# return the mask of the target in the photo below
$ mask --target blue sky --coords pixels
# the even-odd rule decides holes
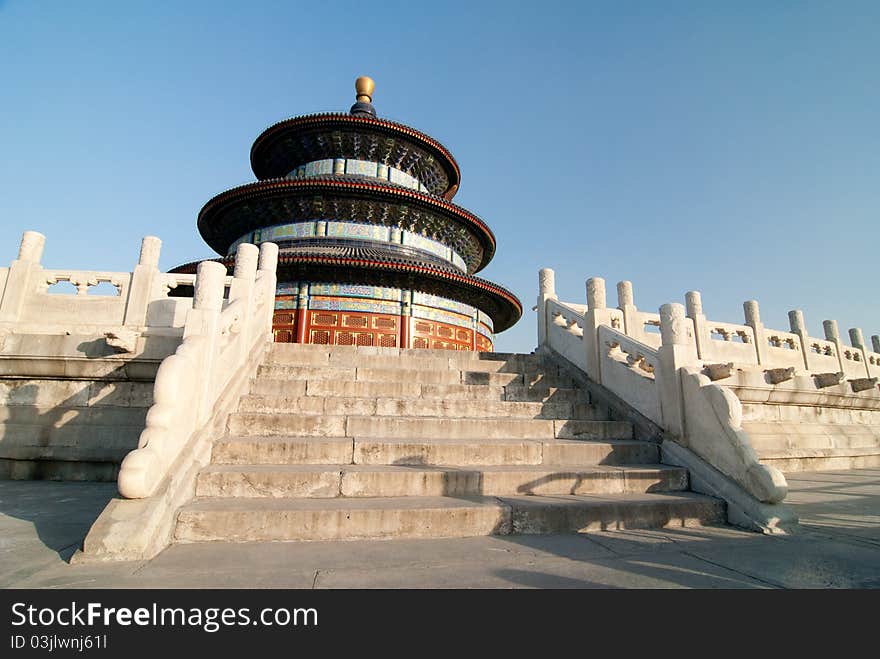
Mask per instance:
[[[136,260],[140,236],[153,233],[163,239],[162,268],[213,254],[195,230],[196,213],[211,196],[254,178],[248,163],[250,145],[263,128],[292,115],[349,109],[357,75],[371,75],[377,83],[374,101],[380,116],[407,123],[439,139],[454,153],[463,171],[457,202],[486,219],[498,238],[497,257],[481,274],[519,294],[527,311],[518,325],[497,338],[499,351],[530,351],[535,345],[534,301],[539,267],[554,267],[561,299],[582,302],[586,277],[633,281],[637,306],[652,311],[692,289],[701,290],[710,319],[741,323],[743,300],[759,299],[765,324],[785,330],[789,308],[804,308],[810,333],[821,337],[821,320],[836,317],[843,329],[860,325],[867,335],[880,333],[880,305],[876,304],[880,267],[880,2],[380,2],[52,1],[0,0],[0,265],[14,259],[21,231],[32,228],[47,234],[46,266],[129,271]]]

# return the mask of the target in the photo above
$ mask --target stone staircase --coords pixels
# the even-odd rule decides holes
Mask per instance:
[[[684,469],[660,465],[657,444],[633,439],[632,424],[612,420],[548,360],[532,355],[274,344],[228,425],[228,434],[215,442],[211,464],[199,474],[195,499],[179,511],[175,535],[177,542],[315,540],[408,537],[454,537],[492,534],[564,532],[691,525],[722,522],[724,502],[688,492],[688,475]]]

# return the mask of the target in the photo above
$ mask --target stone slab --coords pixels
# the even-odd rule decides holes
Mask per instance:
[[[540,464],[542,459],[542,444],[533,440],[502,439],[494,440],[450,439],[363,438],[354,439],[354,464],[406,465],[457,465],[461,466],[484,465],[507,465]]]
[[[250,413],[241,412],[230,415],[228,423],[228,431],[232,434],[244,436],[293,436],[316,437],[339,437],[348,435],[346,428],[346,416],[308,415],[277,413]]]
[[[533,466],[485,466],[478,468],[451,468],[440,466],[402,466],[357,465],[344,467],[342,475],[342,496],[464,496],[489,495],[612,493],[681,490],[687,485],[685,470],[658,467],[652,468],[581,467],[576,468],[541,465]]]
[[[622,421],[600,421],[568,419],[554,421],[554,436],[561,439],[603,440],[608,439],[633,439],[633,427],[630,422]]]
[[[457,537],[510,532],[509,509],[490,497],[461,498],[439,497],[397,497],[391,498],[337,499],[211,499],[197,500],[180,511],[175,538],[180,542],[227,541],[329,540],[371,538]]]
[[[624,494],[612,496],[592,495],[563,496],[500,497],[501,501],[511,506],[514,533],[526,534],[615,530],[639,528],[680,527],[695,526],[722,522],[725,518],[724,505],[722,501],[691,493],[659,494]]]
[[[606,441],[558,440],[554,442],[545,442],[543,446],[543,460],[550,464],[568,465],[603,464],[613,465],[630,464],[651,464],[659,462],[659,450],[658,445],[651,442],[632,440]]]
[[[554,438],[553,420],[517,419],[489,419],[390,417],[361,417],[349,416],[347,426],[347,434],[354,437],[386,437],[409,438],[431,437],[497,439],[527,439]]]
[[[282,437],[254,437],[226,436],[213,445],[212,462],[216,464],[347,464],[352,460],[353,441],[349,438],[328,437],[322,438]]]
[[[328,380],[313,380],[308,382],[306,393],[310,396],[341,396],[364,397],[385,397],[404,398],[419,397],[422,393],[422,388],[419,383],[406,381],[388,382],[365,382],[361,381],[343,382]]]
[[[337,465],[211,465],[198,474],[196,489],[196,497],[309,497],[330,498],[340,495],[342,468]]]

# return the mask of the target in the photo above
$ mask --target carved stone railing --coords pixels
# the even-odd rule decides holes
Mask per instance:
[[[169,544],[178,508],[194,496],[197,474],[210,460],[212,442],[224,432],[229,414],[233,412],[272,341],[271,327],[276,285],[277,245],[267,242],[260,245],[240,244],[236,253],[235,270],[224,299],[227,280],[224,265],[212,261],[200,262],[194,282],[195,290],[193,305],[186,318],[183,341],[175,353],[163,361],[156,376],[153,399],[137,449],[128,454],[122,464],[118,481],[121,498],[112,500],[87,535],[77,561],[150,558]]]
[[[554,335],[556,348],[564,357],[580,368],[585,369],[585,354],[582,348],[583,336],[583,316],[576,310],[555,300],[548,300],[546,309],[548,330]]]
[[[843,345],[835,321],[824,322],[825,339],[808,336],[801,311],[790,312],[790,331],[771,330],[762,324],[757,301],[744,303],[745,324],[710,321],[703,314],[700,294],[694,290],[686,295],[687,309],[680,304],[664,305],[658,314],[646,314],[635,307],[631,282],[618,283],[618,309],[606,307],[604,279],[588,279],[586,308],[557,300],[553,270],[545,269],[540,272],[538,301],[539,349],[552,351],[583,371],[590,378],[630,405],[632,409],[664,429],[671,444],[663,452],[678,464],[684,462],[699,472],[701,486],[727,500],[733,516],[743,523],[775,533],[792,522],[791,514],[777,505],[785,496],[788,487],[780,470],[761,463],[748,433],[743,428],[743,402],[830,406],[870,413],[880,408],[880,391],[875,378],[880,377],[880,337],[872,337],[873,351],[867,349],[859,329],[850,330],[850,346]],[[659,325],[660,335],[648,330]]]
[[[68,269],[45,269],[40,263],[46,239],[41,233],[29,231],[24,233],[17,258],[9,267],[0,270],[0,334],[102,334],[123,329],[135,333],[182,328],[185,316],[192,303],[190,297],[169,298],[169,290],[177,286],[182,277],[188,277],[191,285],[193,276],[164,274],[157,269],[162,241],[150,235],[142,240],[138,262],[132,272],[83,271]]]
[[[119,491],[126,498],[142,498],[151,496],[167,474],[172,463],[180,457],[192,434],[200,429],[213,412],[216,402],[231,380],[250,365],[265,348],[271,329],[271,320],[274,307],[275,273],[277,245],[263,242],[261,248],[243,242],[238,248],[235,271],[230,288],[228,302],[223,302],[227,268],[221,264],[208,260],[199,264],[196,277],[193,307],[187,316],[183,342],[174,354],[163,361],[157,374],[154,389],[154,404],[147,416],[147,424],[136,450],[131,452],[123,461],[119,477]]]
[[[599,326],[598,331],[598,339],[600,359],[601,384],[631,405],[651,421],[662,427],[663,419],[656,379],[659,362],[657,351],[653,348],[637,341],[608,326]]]
[[[605,387],[644,416],[669,432],[671,437],[739,485],[758,504],[777,504],[786,494],[786,481],[778,470],[761,465],[747,435],[742,429],[742,406],[733,393],[701,373],[702,365],[697,357],[695,324],[680,304],[664,305],[657,316],[660,326],[659,349],[627,335],[622,329],[628,324],[642,337],[645,314],[638,313],[632,304],[631,285],[620,286],[622,318],[604,305],[604,281],[593,279],[588,281],[588,302],[586,314],[581,315],[568,306],[552,298],[553,293],[545,287],[546,347],[581,369],[593,380]],[[580,354],[594,352],[596,358],[588,359]],[[753,327],[747,327],[743,332],[749,337]],[[548,282],[553,279],[545,276],[541,281]]]
[[[634,303],[632,283],[628,281],[622,281],[617,284],[619,308],[623,313],[623,330],[626,335],[646,345],[658,348],[660,344],[659,321],[659,315],[655,313],[648,313],[638,310]]]

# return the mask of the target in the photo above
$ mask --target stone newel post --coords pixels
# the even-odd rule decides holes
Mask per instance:
[[[145,236],[142,240],[140,250],[138,264],[158,267],[162,241],[157,237],[153,236]]]
[[[204,261],[198,264],[194,290],[193,309],[209,312],[218,312],[222,309],[227,272],[226,267],[222,264],[210,261]]]
[[[642,328],[636,318],[637,309],[634,303],[634,296],[632,282],[624,280],[617,283],[618,307],[623,313],[624,321],[624,331],[627,335],[637,339],[641,339]]]
[[[661,343],[658,353],[660,368],[655,373],[655,379],[659,389],[663,422],[665,428],[682,439],[685,434],[680,368],[697,364],[698,360],[692,322],[686,315],[684,306],[676,303],[662,305],[659,310],[660,317]]]
[[[866,377],[870,377],[870,373],[867,356],[867,350],[861,328],[851,328],[849,331],[850,342],[852,347],[857,351],[861,353],[861,358],[864,368]]]
[[[240,298],[249,296],[253,287],[257,271],[259,254],[259,248],[255,245],[248,243],[242,243],[237,247],[232,281],[228,298],[230,302]]]
[[[849,334],[850,340],[852,347],[859,349],[865,349],[865,344],[863,334],[861,328],[849,328]]]
[[[200,374],[198,400],[196,411],[196,417],[201,424],[210,414],[210,403],[216,378],[213,372],[213,357],[216,351],[216,344],[218,340],[220,315],[222,311],[227,270],[223,264],[211,261],[204,261],[198,264],[194,290],[193,307],[188,313],[184,330],[184,340],[196,336],[200,337],[207,343],[201,352],[204,362],[198,365]]]
[[[19,249],[18,260],[35,263],[40,263],[45,243],[45,236],[39,232],[33,231],[24,231]]]
[[[811,371],[810,358],[810,354],[808,336],[803,312],[800,310],[790,310],[788,314],[791,333],[798,335],[802,348],[802,354],[805,368]]]
[[[278,260],[279,249],[277,244],[272,242],[263,242],[259,248],[258,271],[260,274],[260,285],[266,287],[266,294],[269,298],[269,304],[267,304],[267,311],[268,317],[266,321],[269,333],[271,334],[271,330],[275,308],[274,301],[276,291],[277,277],[276,273]]]
[[[840,343],[840,336],[837,321],[835,320],[823,320],[823,332],[824,330],[826,340],[837,343]]]
[[[255,279],[258,263],[260,249],[255,245],[248,243],[242,243],[237,247],[236,258],[233,275],[234,279],[251,282]]]
[[[2,293],[2,300],[0,300],[0,321],[9,322],[14,322],[18,321],[27,298],[31,295],[35,288],[34,278],[38,276],[42,270],[40,263],[45,243],[45,236],[35,231],[25,231],[22,238],[17,259],[11,263],[7,275],[5,288]]]
[[[555,289],[555,271],[549,268],[544,268],[539,271],[539,292],[536,306],[538,326],[538,347],[544,346],[547,342],[547,333],[548,313],[546,307],[547,300],[558,300]]]
[[[598,332],[599,326],[603,324],[610,325],[610,314],[606,306],[606,295],[605,280],[597,277],[586,279],[586,295],[587,309],[584,315],[583,340],[586,353],[586,374],[595,381],[601,383],[600,358]]]
[[[606,290],[604,278],[594,277],[586,280],[586,290],[588,310],[604,310],[606,307]]]
[[[265,242],[260,245],[259,252],[258,270],[269,273],[274,277],[277,269],[278,256],[279,250],[277,243]]]
[[[249,330],[251,326],[250,320],[253,314],[255,277],[257,272],[259,253],[259,248],[255,245],[248,243],[243,243],[238,245],[236,252],[236,257],[232,283],[230,287],[229,296],[230,303],[240,299],[247,305],[239,326],[241,335],[239,345],[240,350],[247,350],[251,343]]]
[[[142,239],[138,263],[133,271],[127,299],[123,325],[143,326],[147,324],[148,307],[151,301],[164,296],[164,290],[160,290],[160,273],[158,267],[162,241],[156,236],[147,236]]]
[[[686,302],[686,316],[692,320],[694,327],[696,350],[699,358],[703,359],[710,338],[707,326],[707,321],[703,311],[701,293],[697,291],[688,291],[685,296]]]
[[[752,328],[755,336],[755,347],[758,364],[768,364],[768,357],[767,353],[768,343],[764,326],[760,318],[759,303],[755,300],[750,300],[743,303],[745,319],[744,324]]]
[[[826,340],[833,343],[835,347],[835,351],[838,358],[839,368],[839,372],[845,372],[844,364],[844,360],[841,348],[842,346],[838,325],[836,320],[823,320],[823,329]]]

